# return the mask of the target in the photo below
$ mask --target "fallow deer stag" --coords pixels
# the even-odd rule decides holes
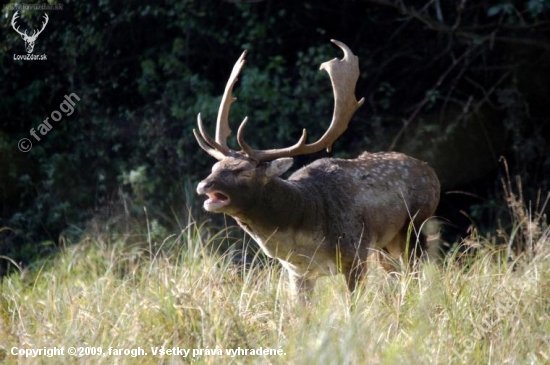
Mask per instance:
[[[342,60],[336,59],[323,63],[320,68],[328,72],[332,83],[335,102],[332,121],[326,133],[316,142],[306,145],[306,129],[295,145],[283,149],[255,150],[243,140],[248,118],[244,119],[238,130],[237,139],[242,151],[235,151],[228,147],[227,139],[231,132],[228,122],[229,107],[236,99],[232,97],[232,90],[243,65],[246,52],[241,55],[233,69],[220,105],[214,140],[206,133],[200,113],[198,117],[199,134],[193,130],[200,147],[219,161],[213,165],[211,174],[197,185],[197,193],[209,197],[203,204],[206,211],[229,214],[260,246],[268,256],[278,259],[289,272],[293,288],[307,297],[318,277],[341,272],[345,275],[348,287],[352,293],[365,274],[367,258],[373,253],[385,252],[389,257],[402,258],[410,241],[409,253],[411,258],[426,248],[426,241],[420,234],[420,225],[433,215],[439,201],[440,186],[436,174],[426,163],[400,153],[363,153],[356,159],[325,158],[317,160],[295,172],[286,181],[280,177],[292,166],[294,156],[314,153],[326,148],[329,152],[333,143],[346,129],[351,117],[365,100],[356,101],[355,87],[359,74],[358,59],[344,43],[332,40],[345,53]],[[407,237],[411,221],[415,227],[416,237]]]

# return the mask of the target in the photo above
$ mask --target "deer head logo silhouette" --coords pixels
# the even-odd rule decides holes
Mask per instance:
[[[25,43],[26,53],[32,53],[34,48],[35,42],[37,38],[45,28],[47,24],[49,19],[47,14],[45,12],[44,17],[45,21],[42,24],[42,28],[38,31],[34,29],[32,35],[27,35],[27,30],[24,32],[19,31],[19,26],[16,27],[16,20],[19,16],[17,10],[12,18],[11,24],[14,30],[19,34],[20,34]]]

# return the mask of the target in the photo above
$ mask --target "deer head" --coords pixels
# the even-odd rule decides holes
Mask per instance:
[[[36,39],[45,28],[47,24],[49,19],[47,14],[45,12],[44,17],[45,21],[42,23],[42,27],[39,31],[33,30],[33,32],[30,36],[26,34],[26,29],[24,33],[19,30],[19,25],[16,29],[16,20],[19,16],[17,10],[13,15],[11,24],[14,30],[19,34],[20,34],[25,43],[26,53],[32,53],[33,51]]]
[[[289,169],[292,164],[292,157],[300,155],[315,153],[324,149],[330,151],[333,143],[347,128],[348,124],[356,110],[363,104],[364,99],[357,101],[355,95],[355,85],[359,76],[358,59],[344,43],[334,40],[330,40],[344,52],[343,60],[336,59],[323,63],[319,68],[328,72],[332,84],[335,102],[332,120],[328,129],[318,141],[310,144],[306,144],[307,134],[305,129],[297,143],[292,146],[280,149],[258,150],[251,148],[244,138],[244,131],[248,121],[247,116],[238,128],[237,140],[242,151],[235,151],[228,147],[227,139],[231,132],[228,119],[231,104],[237,99],[232,96],[232,91],[245,61],[246,51],[239,57],[234,66],[226,86],[219,110],[217,121],[215,139],[211,138],[204,128],[200,112],[198,116],[198,127],[199,133],[194,129],[193,132],[201,148],[219,161],[213,168],[210,176],[198,185],[198,193],[208,195],[209,199],[204,203],[204,208],[209,211],[222,211],[230,214],[233,212],[232,205],[235,209],[248,202],[235,202],[234,199],[248,199],[252,205],[253,195],[242,194],[242,186],[264,186],[271,178],[280,176]]]

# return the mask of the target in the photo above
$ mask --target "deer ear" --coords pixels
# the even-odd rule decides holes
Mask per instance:
[[[282,175],[283,174],[292,166],[293,162],[293,158],[287,157],[285,158],[280,158],[273,161],[269,162],[268,163],[266,171],[266,176],[270,178],[273,177],[277,177]]]

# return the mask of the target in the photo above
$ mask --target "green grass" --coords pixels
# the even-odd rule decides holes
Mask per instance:
[[[236,363],[283,364],[527,364],[550,363],[550,256],[549,229],[539,220],[536,225],[543,227],[535,238],[536,255],[520,256],[512,263],[505,259],[511,250],[505,245],[499,251],[487,243],[491,239],[472,234],[464,243],[466,247],[479,247],[472,255],[450,254],[443,263],[424,263],[411,270],[390,275],[377,268],[371,269],[364,285],[353,296],[348,293],[342,275],[319,279],[309,307],[295,302],[289,292],[286,275],[277,264],[267,265],[258,256],[246,271],[232,262],[229,256],[216,253],[212,247],[229,242],[222,234],[191,222],[180,234],[155,241],[150,231],[142,236],[91,233],[82,242],[70,246],[41,264],[3,278],[0,289],[0,357],[6,364],[175,364],[192,362],[202,364]],[[66,354],[70,346],[89,348],[132,350],[143,349],[148,355],[134,357],[130,355],[30,357],[12,356],[12,348],[27,349],[64,348]],[[187,357],[153,355],[153,347],[192,349]],[[250,354],[232,357],[224,351],[238,348]],[[273,355],[249,355],[260,348],[275,351]],[[521,221],[510,232],[520,232]],[[510,235],[500,234],[509,241]]]

